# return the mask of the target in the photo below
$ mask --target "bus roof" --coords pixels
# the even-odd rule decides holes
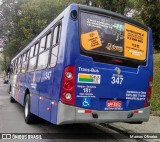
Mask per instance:
[[[133,19],[120,14],[115,12],[113,12],[109,10],[101,9],[102,8],[93,7],[85,5],[79,5],[80,10],[88,11],[91,12],[95,13],[98,12],[98,14],[104,14],[105,16],[105,14],[109,16],[114,17],[121,20],[125,21],[129,23],[133,23],[132,24],[137,26],[143,29],[148,30],[148,27],[145,25],[141,23],[136,21],[137,20],[133,20]]]

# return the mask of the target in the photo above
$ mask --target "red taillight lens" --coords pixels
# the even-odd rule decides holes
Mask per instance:
[[[66,81],[64,85],[65,89],[71,89],[73,86],[72,82],[68,81],[67,83]]]
[[[150,101],[152,92],[152,88],[153,78],[151,77],[150,76],[149,81],[148,90],[147,91],[145,103],[145,107],[151,106],[150,105]]]
[[[73,105],[75,104],[75,66],[69,66],[65,68],[63,74],[62,84],[61,91],[61,101],[66,104]]]

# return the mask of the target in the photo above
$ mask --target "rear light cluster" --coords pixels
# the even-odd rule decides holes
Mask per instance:
[[[61,93],[61,101],[66,104],[73,105],[75,104],[75,66],[69,66],[64,69],[64,70],[62,82]]]
[[[78,110],[78,113],[83,113],[88,114],[92,113],[92,110]]]
[[[152,88],[153,78],[151,77],[150,76],[149,81],[148,90],[147,91],[145,103],[145,107],[151,106],[150,105],[150,101],[152,92]]]

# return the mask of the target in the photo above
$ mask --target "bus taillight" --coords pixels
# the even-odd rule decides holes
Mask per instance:
[[[150,76],[149,81],[148,90],[147,91],[145,103],[145,107],[146,107],[150,106],[150,102],[152,91],[152,86],[153,78],[151,77]]]
[[[67,89],[71,89],[73,86],[72,82],[68,81],[69,82],[65,82],[64,87]]]
[[[64,70],[62,82],[61,93],[61,101],[66,104],[73,105],[75,104],[75,66],[69,66],[64,69]]]

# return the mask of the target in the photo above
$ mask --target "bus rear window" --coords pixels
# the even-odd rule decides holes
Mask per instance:
[[[98,15],[82,12],[81,13],[81,21],[80,25],[81,43],[82,48],[81,49],[82,53],[89,55],[87,56],[91,56],[96,60],[96,55],[99,59],[101,57],[99,56],[109,57],[113,59],[121,59],[121,61],[127,63],[128,60],[131,62],[134,62],[134,65],[137,64],[136,67],[140,64],[144,64],[145,60],[146,60],[147,44],[147,31],[144,30],[130,24],[115,19],[110,17],[106,17]]]

